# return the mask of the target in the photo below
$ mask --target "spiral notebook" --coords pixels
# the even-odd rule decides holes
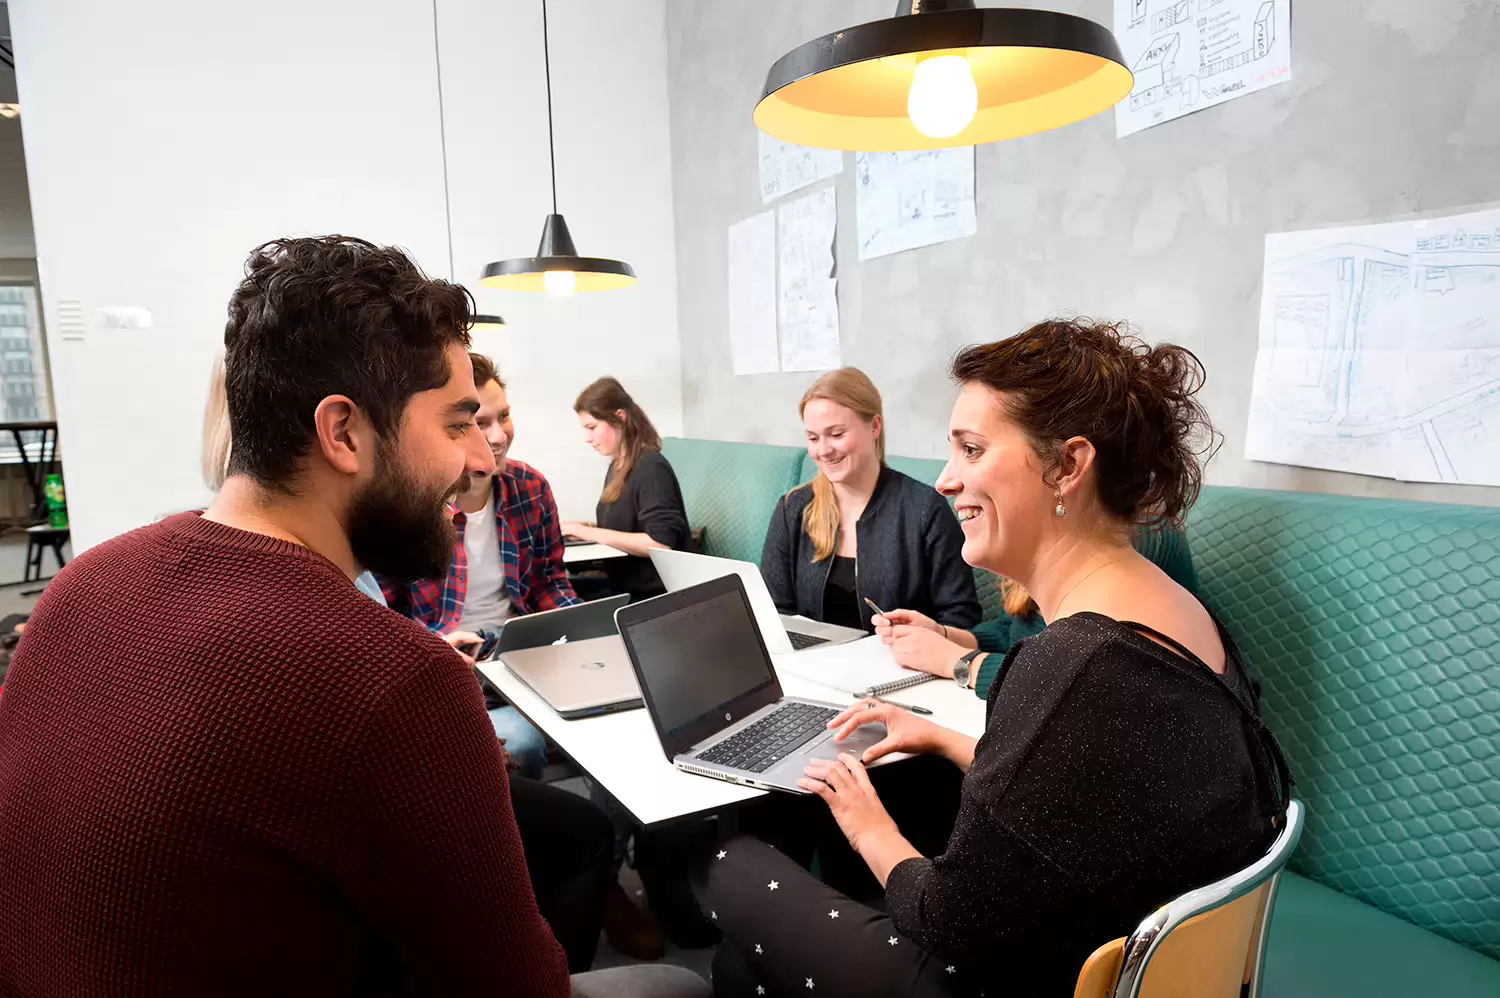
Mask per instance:
[[[811,648],[789,655],[778,657],[777,668],[800,678],[858,696],[882,696],[935,679],[932,674],[906,668],[896,663],[890,651],[878,637],[872,635],[857,641]]]

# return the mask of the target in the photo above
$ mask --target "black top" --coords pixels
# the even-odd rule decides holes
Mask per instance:
[[[679,484],[667,459],[658,451],[648,451],[641,455],[625,483],[618,501],[608,504],[601,501],[596,508],[596,524],[603,528],[629,533],[644,532],[654,540],[676,550],[690,550],[691,536]],[[605,560],[601,564],[615,592],[630,594],[633,601],[663,594],[665,590],[649,558],[631,556]],[[612,462],[604,480],[606,489],[614,474],[614,466]]]
[[[828,576],[823,603],[823,621],[830,624],[854,628],[864,628],[858,589],[856,559],[836,555],[832,557],[833,564]]]
[[[1016,996],[1072,994],[1078,971],[1095,947],[1130,933],[1153,909],[1186,892],[1227,876],[1265,855],[1284,819],[1287,785],[1279,750],[1260,722],[1238,650],[1220,626],[1229,665],[1223,678],[1111,617],[1087,613],[1061,619],[1013,648],[989,696],[986,730],[962,786],[959,815],[944,855],[901,862],[889,876],[886,905],[898,929],[924,948],[963,968],[989,993]]]
[[[932,488],[886,466],[856,526],[859,594],[886,609],[906,608],[922,612],[945,625],[969,629],[979,622],[981,612],[972,571],[962,558],[963,534],[949,503]],[[814,562],[814,544],[802,526],[802,514],[813,498],[811,485],[803,485],[780,499],[769,522],[760,569],[779,611],[827,622],[823,603],[833,559]],[[869,631],[871,611],[861,602],[859,626]]]

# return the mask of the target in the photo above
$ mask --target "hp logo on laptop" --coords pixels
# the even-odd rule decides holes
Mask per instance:
[[[726,721],[732,720],[732,715],[727,711],[724,716]]]

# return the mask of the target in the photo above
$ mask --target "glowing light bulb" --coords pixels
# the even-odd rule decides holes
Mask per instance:
[[[575,272],[562,270],[551,270],[544,272],[543,278],[546,291],[556,296],[567,296],[573,294],[576,288],[577,278]]]
[[[952,137],[965,129],[974,118],[978,105],[978,92],[967,57],[953,55],[928,58],[917,63],[908,97],[908,113],[914,127],[927,136],[940,139]]]

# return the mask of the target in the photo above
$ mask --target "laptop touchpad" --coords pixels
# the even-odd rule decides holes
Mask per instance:
[[[843,753],[850,753],[859,756],[867,749],[882,740],[887,734],[886,725],[876,723],[861,726],[843,742],[834,741],[832,731],[805,751],[807,758],[832,759]]]

